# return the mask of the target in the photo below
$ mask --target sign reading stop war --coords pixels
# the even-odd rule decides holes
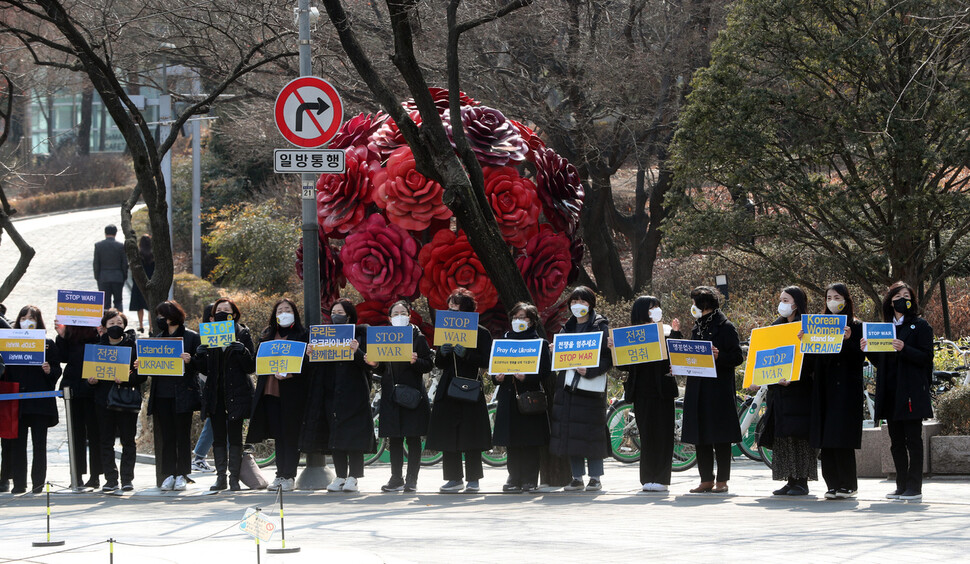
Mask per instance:
[[[544,340],[540,338],[527,340],[505,339],[497,339],[492,341],[488,374],[538,374],[539,366]]]
[[[445,344],[460,345],[466,348],[475,348],[477,344],[479,314],[475,312],[463,312],[444,310],[437,310],[436,315],[434,338],[434,346],[440,346]]]
[[[566,334],[562,333],[554,335],[553,348],[553,370],[562,370],[576,368],[589,368],[598,367],[600,363],[600,349],[603,337],[603,332],[590,332],[584,333]]]
[[[774,384],[782,380],[795,381],[799,380],[804,357],[798,335],[803,325],[799,322],[794,322],[753,329],[751,335],[748,355],[746,363],[743,387]]]
[[[863,337],[867,342],[865,352],[896,352],[892,345],[892,341],[896,338],[895,327],[894,323],[869,323],[863,323]]]
[[[183,350],[183,338],[141,338],[136,341],[137,350],[138,370],[140,374],[151,376],[182,376],[184,372],[184,363],[181,357]]]
[[[104,310],[104,292],[98,291],[57,290],[57,297],[56,322],[64,325],[96,327],[100,326]]]
[[[42,365],[45,361],[45,331],[38,329],[0,329],[0,357],[6,365]]]
[[[367,359],[372,362],[410,362],[413,350],[413,327],[367,327]]]
[[[686,376],[716,378],[717,376],[714,360],[712,341],[670,339],[666,340],[672,375],[677,376]]]
[[[222,348],[226,347],[235,340],[235,326],[233,320],[199,323],[201,343],[209,347]]]

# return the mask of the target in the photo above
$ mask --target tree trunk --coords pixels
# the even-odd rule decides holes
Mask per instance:
[[[612,236],[612,230],[607,222],[608,208],[611,204],[609,194],[611,187],[609,175],[591,170],[589,175],[590,185],[585,198],[583,212],[583,238],[588,250],[598,291],[609,301],[620,299],[629,299],[633,297],[633,291],[628,281]]]
[[[81,156],[87,156],[90,154],[93,104],[93,85],[86,82],[82,91],[81,102],[81,113],[80,120],[77,131],[77,154]]]

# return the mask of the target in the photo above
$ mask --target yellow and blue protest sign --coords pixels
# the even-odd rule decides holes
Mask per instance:
[[[685,376],[715,378],[717,377],[714,361],[712,341],[669,339],[666,342],[669,360],[671,364],[671,373],[675,376]]]
[[[410,362],[413,351],[413,330],[411,326],[405,327],[367,327],[367,359],[372,362]]]
[[[57,290],[56,322],[64,325],[96,327],[100,326],[104,311],[104,291],[89,291]]]
[[[588,368],[600,366],[600,353],[603,336],[603,332],[589,332],[570,334],[565,333],[555,334],[553,342],[553,370],[563,370],[575,368]]]
[[[751,334],[748,355],[745,367],[743,387],[774,384],[783,379],[793,382],[799,380],[804,356],[801,350],[801,342],[797,337],[803,326],[799,321],[754,329]]]
[[[540,339],[519,340],[513,339],[497,339],[492,341],[488,372],[490,374],[512,374],[516,373],[527,374],[538,374],[539,366],[544,340]]]
[[[200,332],[201,344],[211,347],[224,348],[232,342],[236,340],[235,331],[235,322],[231,320],[202,323],[199,324]]]
[[[309,358],[310,362],[352,361],[354,357],[354,353],[349,345],[355,337],[355,324],[337,324],[335,325],[314,325],[309,327]]]
[[[256,375],[299,373],[301,370],[307,344],[299,341],[279,340],[261,342],[257,351],[256,366]]]
[[[836,315],[806,314],[801,317],[803,335],[800,346],[801,353],[826,354],[835,354],[841,351],[847,323],[847,315]]]
[[[437,310],[433,345],[437,347],[445,344],[460,345],[466,348],[475,348],[477,344],[479,314],[475,312],[464,312],[445,310]]]
[[[45,361],[45,331],[38,329],[0,329],[0,357],[6,365],[42,365]]]
[[[756,385],[769,385],[783,380],[792,381],[794,371],[796,345],[787,345],[778,348],[755,351],[751,354],[754,358],[754,365],[752,379],[752,383]],[[798,380],[797,375],[794,380]]]
[[[141,338],[136,341],[138,368],[139,374],[150,376],[182,376],[184,372],[184,362],[181,356],[183,352],[183,338]]]
[[[896,352],[892,345],[892,341],[896,338],[895,326],[892,322],[884,323],[869,323],[863,323],[863,337],[867,342],[865,352]]]
[[[98,380],[118,380],[124,382],[129,380],[132,348],[128,347],[121,347],[93,344],[85,344],[82,372],[82,378],[87,379],[94,378]]]
[[[658,361],[667,359],[667,352],[663,328],[661,323],[655,323],[628,327],[611,329],[614,346],[613,351],[614,365],[619,366],[641,363]]]

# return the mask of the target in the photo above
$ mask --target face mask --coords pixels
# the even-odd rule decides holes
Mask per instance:
[[[160,317],[156,317],[155,321],[157,329],[164,332],[168,330],[168,325],[167,318],[159,316]]]
[[[224,312],[216,312],[213,317],[216,322],[220,322],[230,320],[232,320],[232,314]]]
[[[107,328],[106,331],[108,336],[113,339],[118,339],[122,337],[124,333],[124,328],[120,326],[115,325]]]
[[[832,300],[827,302],[827,306],[830,312],[834,314],[840,312],[844,309],[845,305],[845,301],[836,300]]]
[[[570,306],[571,313],[578,318],[586,316],[589,310],[588,306],[581,304],[577,303]]]
[[[691,315],[696,319],[700,319],[703,315],[703,313],[701,309],[697,307],[697,305],[696,304],[691,306]]]
[[[660,307],[656,307],[649,310],[649,314],[650,318],[653,322],[658,323],[662,320],[662,310]]]
[[[907,299],[903,298],[898,298],[900,299],[896,299],[892,302],[894,310],[899,313],[904,314],[908,312],[912,307],[912,300]]]
[[[409,324],[410,318],[408,315],[398,315],[392,317],[390,321],[391,321],[392,326],[401,327],[407,326]]]
[[[521,319],[513,319],[511,323],[512,328],[514,332],[519,333],[524,331],[529,328],[529,324],[527,320]]]
[[[23,329],[35,329],[36,325],[35,321],[31,319],[20,319],[20,327]]]
[[[780,302],[777,309],[778,313],[781,317],[789,317],[792,313],[794,309],[793,305],[785,302]]]
[[[292,326],[294,322],[295,318],[294,313],[285,312],[277,315],[277,319],[279,326],[287,328]]]
[[[331,319],[333,324],[347,324],[349,317],[345,314],[332,314]]]

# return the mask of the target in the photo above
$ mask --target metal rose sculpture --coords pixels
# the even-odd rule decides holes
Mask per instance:
[[[323,309],[327,312],[346,279],[366,300],[357,306],[361,323],[385,324],[388,305],[398,299],[426,298],[431,309],[445,308],[447,296],[458,286],[468,288],[476,294],[483,323],[495,333],[507,327],[506,304],[500,303],[498,293],[465,235],[452,220],[452,211],[442,202],[443,187],[417,171],[412,153],[395,122],[385,113],[358,115],[345,122],[330,147],[346,149],[347,170],[341,175],[322,174],[317,184],[318,219],[321,230],[321,256],[326,258],[321,268]],[[584,248],[576,232],[585,194],[576,168],[545,144],[531,128],[461,93],[461,120],[466,137],[484,172],[485,197],[548,330],[557,330],[563,308],[562,293],[577,278]],[[447,89],[429,89],[450,139],[452,133]],[[412,99],[402,104],[417,125],[422,121]],[[412,321],[428,334],[432,329],[430,322],[415,316]]]

